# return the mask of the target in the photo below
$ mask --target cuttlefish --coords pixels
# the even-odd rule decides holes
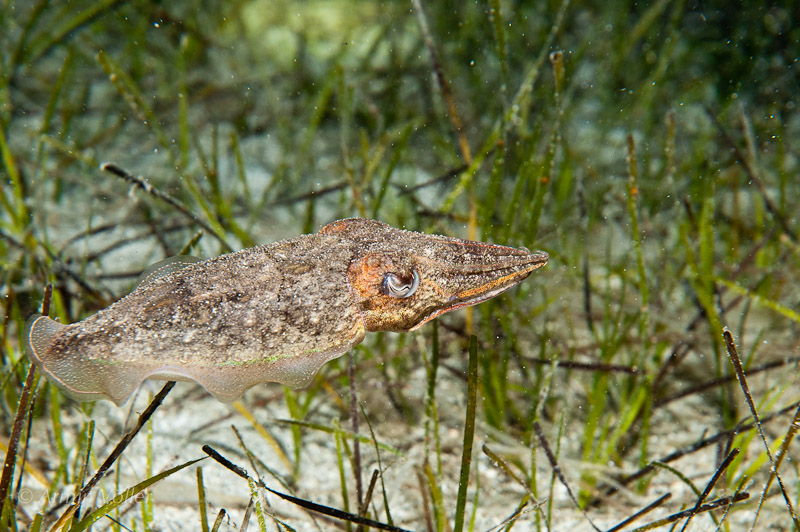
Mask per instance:
[[[205,260],[180,255],[147,268],[131,294],[82,321],[67,325],[37,314],[27,320],[27,354],[47,378],[70,396],[79,400],[109,399],[120,406],[145,379],[196,381],[220,401],[232,402],[257,383],[276,382],[296,388],[306,386],[324,363],[342,355],[362,341],[367,331],[412,331],[445,312],[483,302],[511,288],[548,261],[547,253],[396,229],[379,221],[353,218],[333,222],[314,233]]]

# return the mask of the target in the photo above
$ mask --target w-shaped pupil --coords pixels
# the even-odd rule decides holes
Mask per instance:
[[[382,286],[382,293],[388,296],[398,298],[406,298],[412,296],[416,291],[419,285],[419,274],[414,270],[410,275],[401,275],[389,272],[385,274]]]

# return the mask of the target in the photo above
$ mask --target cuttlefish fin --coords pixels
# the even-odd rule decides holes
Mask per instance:
[[[27,345],[28,351],[31,357],[39,366],[43,368],[47,354],[55,339],[68,326],[39,314],[34,314],[27,319],[25,337],[27,341]]]
[[[53,354],[52,347],[58,337],[68,326],[43,315],[39,314],[34,314],[27,319],[25,332],[26,346],[29,357],[43,374],[52,382],[67,393],[71,397],[80,400],[92,400],[98,398],[97,394],[87,394],[77,393],[58,376],[63,372],[63,365],[71,366],[69,360],[63,360]]]
[[[167,258],[151,265],[145,269],[136,281],[135,288],[143,288],[153,283],[157,280],[163,277],[185,268],[193,264],[204,261],[201,258],[186,255],[180,255]]]
[[[309,385],[325,363],[344,354],[362,340],[362,336],[344,345],[339,345],[327,350],[295,357],[288,357],[268,362],[238,366],[198,368],[163,368],[147,377],[164,379],[173,378],[174,372],[201,385],[218,400],[229,403],[239,399],[243,393],[252,387],[267,382],[275,382],[296,389],[303,388]]]
[[[61,390],[66,396],[79,401],[92,401],[100,399],[110,399],[119,406],[125,402],[139,383],[131,383],[124,380],[110,381],[106,369],[73,354],[65,356],[52,348],[64,330],[72,327],[35,313],[26,321],[26,346],[29,357],[40,371],[47,377],[49,382]]]

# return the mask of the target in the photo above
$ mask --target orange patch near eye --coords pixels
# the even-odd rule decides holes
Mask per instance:
[[[348,277],[352,286],[361,293],[366,295],[376,291],[375,287],[380,285],[387,270],[391,267],[392,263],[380,255],[376,254],[368,254],[359,260],[351,264],[348,269]]]

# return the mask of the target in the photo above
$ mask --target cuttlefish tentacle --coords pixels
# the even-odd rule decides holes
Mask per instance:
[[[362,341],[367,331],[409,331],[448,311],[479,303],[516,285],[549,259],[546,253],[399,230],[375,220],[345,219],[328,224],[319,232],[202,261],[187,257],[168,259],[148,269],[135,289],[125,298],[78,323],[66,325],[36,314],[28,320],[26,337],[29,356],[43,373],[70,396],[80,400],[109,399],[121,405],[146,378],[197,381],[221,401],[234,401],[247,389],[262,382],[276,382],[295,387],[306,386],[324,363],[343,354]]]

